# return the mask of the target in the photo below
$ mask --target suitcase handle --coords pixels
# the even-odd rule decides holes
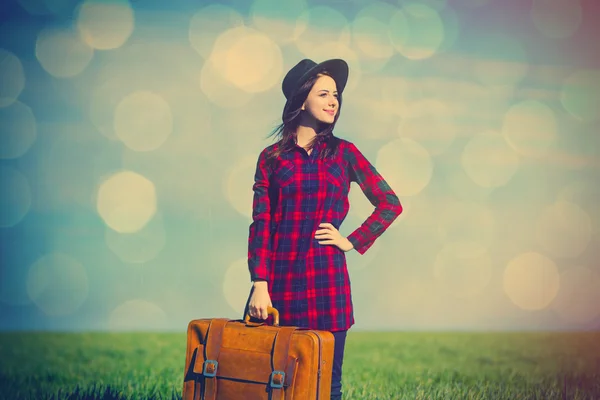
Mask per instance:
[[[268,315],[272,315],[274,319],[274,321],[273,325],[275,326],[279,326],[279,313],[277,309],[273,307],[267,307],[267,313]],[[249,313],[246,313],[244,320],[247,325],[250,321],[250,317]]]

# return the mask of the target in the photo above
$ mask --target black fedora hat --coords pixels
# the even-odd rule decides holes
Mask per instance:
[[[284,78],[282,84],[282,90],[288,101],[301,86],[305,82],[311,77],[322,71],[327,71],[336,83],[338,94],[341,94],[345,87],[347,82],[349,71],[348,65],[343,59],[332,59],[317,63],[309,59],[303,59],[292,68],[288,72]]]

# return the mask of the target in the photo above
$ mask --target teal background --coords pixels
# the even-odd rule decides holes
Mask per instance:
[[[319,61],[340,56],[350,64],[350,76],[335,134],[356,144],[388,181],[406,209],[365,255],[347,252],[358,330],[591,330],[600,328],[600,225],[599,152],[600,88],[599,3],[589,0],[274,1],[270,0],[216,2],[139,0],[131,1],[20,0],[2,3],[0,12],[0,330],[132,330],[183,331],[190,319],[210,317],[240,318],[250,285],[246,262],[254,170],[259,151],[273,142],[266,137],[279,121],[285,100],[280,87],[284,74],[303,57]],[[354,183],[350,193],[351,212],[340,229],[346,236],[359,226],[374,208]]]

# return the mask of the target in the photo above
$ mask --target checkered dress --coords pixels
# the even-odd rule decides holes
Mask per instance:
[[[298,145],[291,151],[283,154],[271,165],[266,164],[266,155],[276,149],[277,143],[267,146],[259,155],[255,175],[253,205],[253,220],[249,228],[248,264],[251,280],[266,280],[272,304],[280,312],[280,325],[296,326],[305,328],[334,331],[349,329],[354,323],[350,281],[344,252],[335,245],[320,244],[314,236],[321,222],[330,222],[338,231],[349,210],[348,195],[351,181],[355,181],[375,208],[366,221],[349,235],[348,239],[362,256],[403,210],[397,196],[384,179],[352,142],[335,137],[339,142],[337,154],[332,160],[319,160],[318,155],[324,148],[324,143],[315,146],[310,155]]]

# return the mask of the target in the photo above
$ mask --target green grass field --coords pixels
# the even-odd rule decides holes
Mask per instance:
[[[600,333],[383,333],[351,332],[348,337],[344,369],[344,399],[600,399]],[[0,338],[0,397],[6,399],[178,399],[181,395],[186,334],[132,333],[128,334],[106,333],[66,334],[54,333],[1,333]]]

